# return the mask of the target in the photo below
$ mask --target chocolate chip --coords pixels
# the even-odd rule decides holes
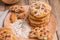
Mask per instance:
[[[4,37],[6,37],[10,38],[11,36],[12,35],[7,35]]]
[[[41,28],[41,27],[42,26],[38,27]]]
[[[37,30],[36,28],[35,31]]]
[[[17,7],[14,8],[17,9]]]
[[[46,35],[46,32],[44,32],[44,35]]]
[[[33,31],[29,32],[32,33],[32,32]]]
[[[43,7],[40,9],[45,9]]]
[[[44,9],[45,5],[42,4],[42,8],[40,9]]]
[[[5,33],[6,33],[6,31],[2,32]]]
[[[24,11],[20,10],[20,14],[21,13]]]
[[[21,8],[23,8],[22,6]]]
[[[32,33],[35,35],[36,35],[36,33]]]
[[[43,10],[46,12],[47,12],[47,9]]]
[[[21,19],[22,18],[18,15],[17,14],[17,19]]]
[[[42,36],[41,33],[40,36]]]
[[[40,30],[40,32],[43,32],[43,30]]]
[[[37,14],[37,11],[35,11],[34,14]]]
[[[20,19],[20,17],[17,17],[17,19]]]
[[[4,38],[3,36],[2,38]]]
[[[47,32],[49,32],[48,29]]]

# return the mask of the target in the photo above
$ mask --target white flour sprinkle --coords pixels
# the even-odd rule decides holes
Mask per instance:
[[[28,35],[30,31],[30,26],[26,23],[25,22],[21,28],[21,26],[23,21],[22,20],[18,20],[15,22],[10,24],[11,28],[14,32],[17,37],[21,37],[28,38]]]

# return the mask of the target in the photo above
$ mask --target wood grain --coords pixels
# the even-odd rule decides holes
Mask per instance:
[[[57,25],[56,24],[57,28],[57,32],[59,37],[59,40],[60,40],[60,0],[52,0],[54,1],[50,0],[49,1],[49,2],[52,7],[52,12],[55,16],[56,17]]]

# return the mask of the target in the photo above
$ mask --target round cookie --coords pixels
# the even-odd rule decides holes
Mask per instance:
[[[15,12],[16,13],[20,13],[18,12],[22,13],[25,12],[25,8],[19,5],[14,5],[10,7],[9,10]]]
[[[30,23],[40,25],[46,23],[50,22],[49,21],[49,19],[44,19],[46,20],[39,22],[41,21],[36,21],[29,18],[30,19],[28,19]]]
[[[15,6],[11,6],[9,10],[10,10],[9,13],[11,13],[11,17],[10,18],[12,22],[15,22],[16,19],[24,19],[25,15],[25,11],[26,12],[24,7],[23,7],[19,5],[13,5]]]
[[[39,19],[34,17],[31,15],[28,16],[28,20],[30,18],[35,21],[40,21],[41,22],[45,20],[50,19],[50,15],[49,13],[46,17],[42,18]]]
[[[0,28],[0,39],[3,40],[15,40],[14,34],[13,33],[11,29],[7,28]]]
[[[14,12],[17,16],[18,19],[22,19],[21,18],[23,19],[25,15],[25,8],[19,5],[15,5],[10,7],[10,12]]]
[[[3,0],[1,1],[7,4],[13,4],[18,2],[20,0]]]
[[[31,38],[35,38],[43,40],[45,39],[46,40],[53,39],[51,37],[53,36],[51,34],[48,29],[47,31],[46,28],[40,27],[42,28],[36,27],[34,28],[30,31],[30,32],[28,37]]]
[[[29,23],[31,27],[44,27],[49,23],[39,24],[41,25],[37,24],[39,25],[35,24]]]
[[[50,5],[46,4],[48,3],[40,2],[35,2],[37,3],[33,3],[30,8],[30,14],[37,18],[41,18],[46,16],[46,15],[50,13],[51,9]]]
[[[33,26],[36,27],[43,27],[47,25],[48,23],[49,22],[41,24],[29,23],[33,28]]]
[[[38,21],[37,19],[37,21],[30,18],[28,18],[28,23],[33,27],[43,27],[47,25],[49,23],[50,19],[51,18],[48,18],[44,20],[40,20]],[[43,19],[44,19],[44,18],[43,17]]]

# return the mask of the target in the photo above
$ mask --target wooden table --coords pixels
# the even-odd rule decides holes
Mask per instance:
[[[59,37],[58,37],[60,40],[60,30],[59,32],[60,28],[59,25],[60,27],[60,13],[59,15],[60,11],[60,2],[59,4],[60,0],[40,0],[46,2],[52,6],[52,12],[50,13],[54,14],[55,18],[56,16],[57,24],[57,33]],[[12,5],[8,5],[3,3],[3,2],[0,1],[0,11],[3,11],[9,9],[10,6],[12,6]],[[30,1],[31,0],[22,0],[17,3],[16,4],[19,5],[27,5],[31,4]],[[14,5],[15,5],[14,3],[13,6]],[[33,1],[34,1],[35,0],[33,0]],[[24,2],[23,3],[23,1],[24,1]]]

